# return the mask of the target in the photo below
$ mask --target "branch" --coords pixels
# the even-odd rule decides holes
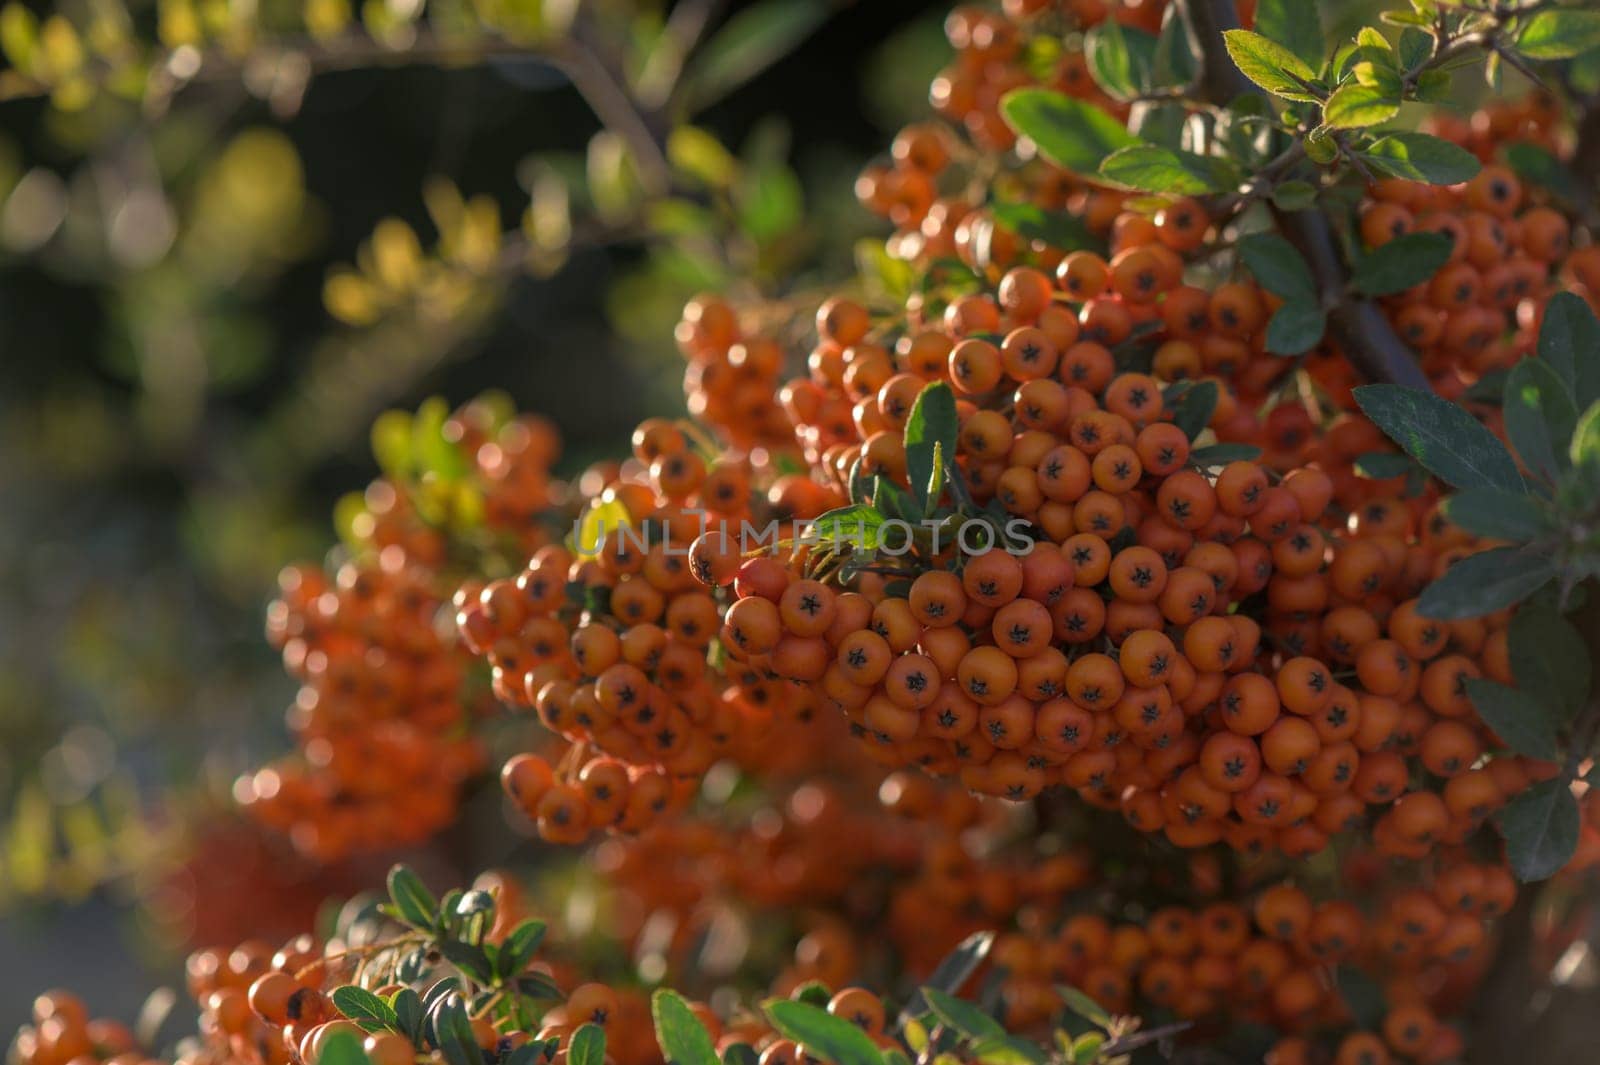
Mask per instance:
[[[1327,217],[1318,211],[1283,212],[1273,209],[1278,228],[1303,256],[1319,288],[1334,300],[1328,310],[1329,334],[1366,380],[1431,388],[1409,347],[1399,338],[1379,306],[1348,293],[1349,276]],[[1211,104],[1224,107],[1243,94],[1266,95],[1238,69],[1225,49],[1223,31],[1239,27],[1233,0],[1185,0],[1199,49],[1201,63],[1200,90]]]

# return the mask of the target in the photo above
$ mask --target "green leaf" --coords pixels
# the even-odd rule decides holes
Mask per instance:
[[[1343,86],[1330,95],[1323,108],[1323,120],[1326,125],[1335,128],[1352,129],[1370,127],[1391,120],[1399,111],[1401,101],[1385,88],[1352,82]]]
[[[1469,180],[1482,168],[1479,160],[1472,154],[1452,143],[1431,135],[1417,132],[1398,132],[1382,137],[1357,155],[1374,168],[1390,176],[1440,185],[1455,184]]]
[[[1171,385],[1163,399],[1173,411],[1173,422],[1193,441],[1208,424],[1220,400],[1220,392],[1215,381],[1205,380],[1180,388]],[[1176,402],[1173,401],[1173,391],[1177,391]]]
[[[483,948],[460,940],[446,939],[439,944],[441,951],[447,960],[472,980],[480,984],[490,984],[494,983],[495,969]]]
[[[1248,79],[1269,92],[1287,99],[1314,103],[1318,99],[1304,84],[1315,80],[1316,73],[1306,62],[1285,47],[1257,33],[1239,29],[1224,32],[1226,49],[1237,67]]]
[[[546,932],[546,923],[533,919],[526,919],[519,923],[503,941],[496,962],[496,970],[503,980],[512,978],[522,973],[539,949]]]
[[[1508,649],[1512,672],[1518,687],[1543,705],[1557,707],[1565,717],[1572,717],[1587,702],[1593,666],[1583,637],[1573,625],[1552,607],[1537,603],[1525,605],[1514,614],[1508,629]]]
[[[1156,42],[1152,63],[1152,82],[1154,87],[1175,86],[1187,86],[1194,80],[1196,73],[1195,55],[1196,51],[1182,5],[1172,4],[1167,7]]]
[[[659,989],[652,995],[652,1014],[658,1043],[668,1065],[719,1065],[712,1038],[681,995],[667,989]]]
[[[1046,159],[1065,169],[1081,174],[1095,174],[1107,156],[1138,141],[1121,122],[1093,104],[1046,89],[1028,88],[1009,92],[1001,101],[1001,114],[1014,131],[1032,140]]]
[[[1104,160],[1099,169],[1100,176],[1112,182],[1141,191],[1187,195],[1196,195],[1224,192],[1238,185],[1239,177],[1225,161],[1185,151],[1161,147],[1153,144],[1134,144],[1116,151]]]
[[[1019,202],[1015,203],[995,203],[990,206],[990,212],[996,223],[1030,241],[1037,240],[1066,251],[1088,250],[1102,253],[1105,249],[1105,242],[1093,233],[1081,218],[1066,211],[1049,211],[1031,203]]]
[[[1359,456],[1353,461],[1358,474],[1369,479],[1384,480],[1405,476],[1417,467],[1415,461],[1407,455],[1388,452],[1370,452]]]
[[[1273,189],[1271,195],[1273,206],[1282,211],[1291,212],[1307,210],[1315,204],[1318,188],[1305,180],[1290,180],[1277,185]]]
[[[1515,462],[1503,444],[1466,409],[1427,390],[1392,384],[1376,384],[1357,387],[1353,392],[1360,408],[1380,429],[1433,474],[1455,488],[1493,486],[1520,493],[1525,487]]]
[[[1511,800],[1497,819],[1499,828],[1506,841],[1507,855],[1516,878],[1526,883],[1547,879],[1565,866],[1576,850],[1580,826],[1580,813],[1567,781],[1561,776],[1536,784]]]
[[[1439,232],[1413,232],[1397,237],[1362,257],[1352,274],[1351,283],[1358,291],[1371,296],[1382,296],[1402,292],[1431,278],[1449,259],[1453,244],[1451,238]]]
[[[1299,252],[1283,237],[1274,233],[1255,233],[1240,239],[1238,246],[1239,255],[1259,285],[1286,301],[1314,305],[1319,301],[1319,294],[1309,269]]]
[[[438,920],[438,903],[416,874],[406,866],[397,864],[389,871],[387,883],[390,896],[397,918],[419,930],[432,930]]]
[[[938,444],[946,456],[954,456],[957,449],[959,426],[955,397],[949,383],[939,381],[925,386],[918,395],[908,416],[904,431],[904,443],[906,447],[925,442]]]
[[[1580,8],[1556,8],[1538,12],[1525,22],[1516,42],[1517,50],[1525,57],[1541,60],[1568,59],[1600,46],[1600,11]]]
[[[1351,1015],[1359,1027],[1377,1030],[1388,1010],[1388,1006],[1382,986],[1364,971],[1352,965],[1338,965],[1334,974],[1335,984]]]
[[[1262,455],[1262,449],[1254,445],[1231,443],[1218,443],[1192,450],[1189,456],[1190,465],[1202,468],[1211,468],[1220,467],[1236,461],[1254,461]]]
[[[1282,304],[1269,321],[1265,337],[1265,350],[1271,354],[1287,356],[1299,355],[1312,349],[1321,341],[1326,331],[1326,313],[1318,304],[1293,301]]]
[[[837,544],[848,543],[863,549],[873,549],[879,545],[879,532],[886,519],[884,514],[870,504],[858,503],[834,509],[818,517],[812,525],[811,534],[816,541],[826,544]]]
[[[950,993],[958,992],[987,956],[993,945],[995,937],[994,932],[980,931],[969,935],[941,960],[925,985]],[[919,990],[911,996],[900,1011],[901,1024],[923,1014],[929,1007]]]
[[[981,1065],[1044,1065],[1050,1058],[1043,1048],[1028,1040],[1002,1032],[979,1040],[971,1048],[971,1053]]]
[[[848,1020],[829,1013],[823,1008],[809,1003],[790,1000],[775,1000],[765,1004],[765,1012],[779,1032],[803,1046],[818,1058],[833,1065],[882,1065],[881,1056],[874,1041],[860,1028]]]
[[[1538,354],[1571,389],[1578,409],[1586,409],[1600,398],[1600,322],[1583,298],[1571,292],[1559,292],[1551,298],[1546,306],[1537,345]]]
[[[1478,536],[1521,543],[1532,540],[1548,531],[1548,525],[1538,504],[1530,494],[1509,492],[1491,486],[1460,491],[1444,501],[1444,512],[1449,521]]]
[[[577,1029],[571,1037],[568,1049],[568,1065],[605,1065],[606,1037],[605,1029],[593,1023],[586,1023]]]
[[[1286,48],[1314,71],[1323,65],[1326,50],[1319,12],[1319,5],[1313,0],[1259,0],[1256,10],[1254,27],[1257,32]]]
[[[1556,575],[1552,562],[1516,548],[1505,547],[1481,552],[1466,557],[1450,566],[1442,576],[1427,586],[1419,596],[1417,610],[1422,616],[1442,620],[1455,620],[1482,616],[1516,604],[1531,595]]]
[[[1541,146],[1525,141],[1518,141],[1507,145],[1502,150],[1504,160],[1525,183],[1544,188],[1567,201],[1577,203],[1583,194],[1579,181],[1557,157]]]
[[[1479,717],[1512,751],[1538,760],[1554,760],[1558,755],[1556,721],[1550,707],[1541,703],[1526,692],[1482,678],[1470,678],[1465,681],[1466,691]]]
[[[1507,379],[1502,403],[1506,434],[1514,450],[1528,468],[1552,482],[1557,480],[1570,463],[1568,450],[1578,419],[1578,412],[1568,388],[1548,362],[1541,359],[1522,359],[1513,366]]]
[[[793,170],[785,165],[775,163],[746,169],[735,188],[734,197],[741,229],[758,243],[764,245],[791,232],[800,223],[803,213],[803,195],[799,179]]]
[[[328,1038],[318,1057],[318,1065],[368,1065],[369,1061],[360,1043],[354,1035],[345,1031],[336,1032]]]
[[[400,1030],[400,1024],[394,1009],[390,1004],[369,990],[353,985],[345,985],[331,991],[331,998],[336,1008],[343,1014],[369,1031]]]
[[[1079,1016],[1103,1028],[1110,1024],[1111,1018],[1108,1012],[1086,993],[1072,986],[1058,984],[1055,989],[1068,1009]]]
[[[741,86],[791,51],[823,24],[829,14],[829,6],[820,0],[759,0],[732,15],[694,54],[684,73],[683,84],[690,112],[698,111]]]
[[[411,1039],[414,1044],[419,1043],[422,1037],[424,1013],[420,996],[411,987],[404,987],[393,995],[390,1005],[396,1017],[396,1029]]]
[[[1569,458],[1573,466],[1584,472],[1593,482],[1600,482],[1600,447],[1600,400],[1596,400],[1583,414],[1574,430],[1569,449]],[[1592,482],[1589,487],[1593,489],[1596,485]]]
[[[1408,26],[1402,29],[1399,39],[1397,53],[1400,66],[1405,72],[1415,70],[1431,58],[1434,45],[1434,38],[1432,34],[1415,26]]]
[[[1084,53],[1091,75],[1108,94],[1120,100],[1129,100],[1151,87],[1156,38],[1135,27],[1125,27],[1114,19],[1106,19],[1088,31],[1084,39]]]
[[[759,1055],[754,1047],[746,1043],[738,1042],[730,1044],[724,1048],[721,1059],[722,1065],[759,1065]]]
[[[923,987],[922,994],[933,1012],[942,1022],[968,1038],[984,1038],[1005,1035],[1005,1029],[999,1022],[973,1004],[935,988]]]

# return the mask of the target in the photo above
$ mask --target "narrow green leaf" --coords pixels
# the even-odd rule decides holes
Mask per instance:
[[[1152,64],[1153,87],[1187,86],[1194,80],[1196,73],[1195,48],[1183,5],[1173,4],[1167,7],[1156,43]]]
[[[1081,174],[1095,174],[1107,156],[1138,141],[1118,120],[1092,104],[1051,90],[1029,88],[1010,91],[1001,101],[1001,114],[1014,131],[1031,139],[1046,159],[1070,171]]]
[[[406,923],[421,930],[431,930],[437,921],[439,904],[416,874],[406,866],[398,864],[392,867],[388,875],[388,886],[390,897],[399,918]]]
[[[1085,33],[1084,52],[1091,75],[1107,93],[1117,99],[1129,100],[1152,86],[1152,69],[1156,44],[1155,37],[1135,27],[1122,26],[1116,19],[1106,19]]]
[[[345,985],[331,991],[331,998],[336,1008],[348,1018],[370,1031],[400,1030],[400,1025],[394,1009],[390,1004],[370,991],[355,985]]]
[[[1072,986],[1057,984],[1056,990],[1068,1009],[1083,1018],[1103,1028],[1110,1023],[1111,1018],[1108,1012],[1086,993]]]
[[[667,989],[659,989],[652,995],[652,1014],[658,1043],[668,1065],[719,1065],[712,1038],[681,995]]]
[[[1114,183],[1142,191],[1183,195],[1198,195],[1223,192],[1238,185],[1239,177],[1225,161],[1185,151],[1162,147],[1152,144],[1135,144],[1118,150],[1105,159],[1099,169],[1100,176]]]
[[[1596,400],[1583,414],[1575,427],[1569,449],[1569,458],[1573,466],[1582,471],[1591,482],[1589,486],[1591,492],[1600,485],[1600,400]]]
[[[390,1005],[396,1017],[396,1029],[411,1039],[414,1044],[419,1043],[422,1037],[424,1013],[420,996],[411,987],[404,987],[393,995]]]
[[[834,1065],[882,1065],[881,1056],[875,1043],[863,1030],[848,1020],[832,1015],[819,1006],[792,1000],[777,1000],[766,1003],[765,1012],[779,1032],[803,1046],[819,1058]]]
[[[1005,1035],[1005,1029],[998,1021],[973,1004],[935,988],[924,987],[921,992],[934,1013],[947,1025],[968,1038],[983,1038]]]
[[[1173,422],[1193,441],[1208,424],[1220,400],[1220,392],[1216,382],[1207,380],[1194,383],[1178,391],[1175,403],[1171,400],[1176,386],[1170,386],[1164,398],[1173,411]]]
[[[1282,305],[1269,320],[1265,337],[1265,349],[1271,354],[1289,356],[1302,354],[1316,347],[1326,333],[1326,314],[1318,304],[1292,301]]]
[[[1189,464],[1201,468],[1212,468],[1224,466],[1235,461],[1254,461],[1262,455],[1262,449],[1254,445],[1231,443],[1218,443],[1192,450],[1189,456]]]
[[[732,15],[694,54],[683,75],[684,90],[692,113],[726,96],[791,51],[822,25],[829,13],[828,5],[818,0],[759,0]]]
[[[1550,707],[1541,703],[1526,692],[1482,678],[1468,678],[1465,683],[1467,693],[1482,721],[1514,752],[1540,760],[1553,760],[1558,756],[1556,719]]]
[[[1355,388],[1355,397],[1363,412],[1386,434],[1429,471],[1454,488],[1465,488],[1489,486],[1517,492],[1524,490],[1524,482],[1507,448],[1465,408],[1425,390],[1390,384],[1375,384]]]
[[[1255,233],[1240,239],[1238,246],[1239,255],[1259,285],[1286,301],[1316,306],[1320,297],[1309,268],[1300,254],[1286,239],[1275,233]]]
[[[1581,820],[1578,807],[1565,778],[1558,777],[1536,784],[1511,800],[1497,819],[1500,830],[1506,841],[1507,857],[1517,878],[1525,883],[1546,880],[1565,866],[1576,850]]]
[[[1572,623],[1550,606],[1536,603],[1525,605],[1514,614],[1508,629],[1508,649],[1513,675],[1519,688],[1544,705],[1557,707],[1567,719],[1576,714],[1588,699],[1593,665],[1583,637]]]
[[[1516,42],[1517,51],[1529,58],[1541,60],[1568,59],[1600,46],[1600,10],[1568,7],[1543,10],[1533,15],[1525,22]]]
[[[939,381],[925,386],[919,393],[907,418],[904,433],[904,443],[907,448],[919,443],[937,443],[946,455],[956,455],[959,427],[955,397],[949,384]]]
[[[1320,17],[1320,5],[1313,0],[1257,0],[1254,29],[1267,38],[1283,46],[1313,70],[1320,69],[1325,57],[1326,49]]]
[[[940,961],[925,985],[953,994],[959,992],[961,988],[982,963],[992,948],[995,937],[994,932],[980,931],[968,936]],[[919,990],[911,996],[900,1011],[901,1024],[924,1013],[928,1007]]]
[[[1502,405],[1507,436],[1514,450],[1528,468],[1551,482],[1556,481],[1570,464],[1569,449],[1578,418],[1578,412],[1569,390],[1548,362],[1541,359],[1522,359],[1512,367],[1506,382]]]
[[[597,1024],[587,1023],[579,1027],[571,1037],[568,1049],[568,1065],[604,1065],[606,1048],[606,1030]]]
[[[1516,604],[1531,595],[1556,575],[1552,562],[1516,548],[1497,548],[1471,555],[1451,565],[1441,577],[1427,586],[1419,597],[1417,609],[1422,616],[1442,620],[1455,620],[1482,616]]]
[[[518,924],[504,940],[496,961],[496,970],[503,979],[509,979],[522,973],[539,949],[546,931],[546,923],[533,919],[526,919]]]
[[[1285,47],[1257,33],[1239,29],[1225,31],[1225,46],[1234,63],[1247,78],[1270,93],[1291,100],[1313,102],[1318,98],[1305,87],[1316,77],[1316,72],[1303,60]]]
[[[1453,244],[1449,236],[1434,232],[1413,232],[1393,239],[1362,257],[1352,273],[1351,283],[1356,289],[1366,295],[1381,296],[1402,292],[1429,279],[1449,260]]]
[[[1560,292],[1551,297],[1545,309],[1537,346],[1538,354],[1572,390],[1576,404],[1581,411],[1600,399],[1600,322],[1583,298],[1571,292]]]
[[[1459,146],[1431,135],[1417,132],[1398,132],[1384,136],[1357,154],[1371,166],[1390,176],[1440,185],[1455,184],[1469,180],[1482,168],[1477,158]]]
[[[1444,514],[1451,522],[1478,536],[1521,543],[1530,541],[1548,531],[1549,526],[1537,501],[1530,494],[1509,492],[1492,486],[1461,490],[1444,501]]]
[[[1386,122],[1398,114],[1401,100],[1384,88],[1352,82],[1341,87],[1332,94],[1324,104],[1323,120],[1329,127],[1347,129],[1366,128]]]
[[[1037,240],[1066,251],[1089,250],[1100,254],[1105,252],[1105,242],[1091,231],[1082,219],[1066,211],[1049,211],[1031,203],[991,203],[990,212],[996,223],[1030,241]]]

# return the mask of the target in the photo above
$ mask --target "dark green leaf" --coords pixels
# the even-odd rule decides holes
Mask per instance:
[[[1540,760],[1553,760],[1558,756],[1556,720],[1551,707],[1541,703],[1528,693],[1483,678],[1468,678],[1465,683],[1467,693],[1481,720],[1514,752]]]
[[[818,980],[810,980],[792,991],[791,996],[794,1000],[811,1004],[821,1008],[826,1008],[832,996],[830,988],[824,983]]]
[[[1268,322],[1265,338],[1265,350],[1271,354],[1289,356],[1302,354],[1314,348],[1322,339],[1326,331],[1326,314],[1318,304],[1293,301],[1281,305]]]
[[[1334,974],[1336,986],[1352,1017],[1360,1028],[1378,1029],[1388,1009],[1385,993],[1381,985],[1364,971],[1352,965],[1338,965]]]
[[[803,1045],[808,1052],[833,1065],[882,1065],[881,1056],[874,1041],[860,1028],[848,1020],[832,1015],[819,1006],[792,1000],[776,1000],[766,1004],[765,1011],[775,1028],[786,1037]]]
[[[1282,211],[1294,212],[1309,209],[1316,203],[1317,187],[1308,182],[1301,180],[1290,180],[1277,185],[1273,189],[1271,195],[1273,206]]]
[[[504,980],[521,974],[538,951],[546,931],[545,922],[527,918],[518,924],[504,940],[496,961],[496,970]]]
[[[1309,269],[1298,251],[1283,237],[1274,233],[1255,233],[1241,239],[1238,246],[1239,254],[1259,285],[1286,301],[1314,305],[1318,302],[1319,294]]]
[[[404,987],[393,995],[391,1006],[396,1017],[396,1025],[398,1030],[409,1037],[414,1044],[419,1042],[422,1036],[424,1016],[421,997],[411,987]]]
[[[759,1055],[755,1049],[747,1043],[736,1042],[728,1045],[723,1051],[721,1059],[723,1065],[759,1065]]]
[[[1516,42],[1517,51],[1529,58],[1543,60],[1568,59],[1600,46],[1600,10],[1577,8],[1558,8],[1544,10],[1533,15],[1525,22]]]
[[[1581,820],[1579,810],[1566,779],[1558,777],[1534,785],[1511,800],[1497,819],[1499,828],[1506,841],[1507,857],[1517,878],[1526,883],[1547,879],[1565,866],[1576,850]]]
[[[336,1008],[347,1017],[370,1031],[389,1030],[400,1030],[400,1025],[395,1011],[390,1004],[372,992],[354,985],[346,985],[332,990],[331,997]]]
[[[935,988],[923,987],[921,992],[930,1009],[942,1022],[968,1038],[980,1038],[1004,1035],[1006,1030],[999,1022],[973,1004]]]
[[[787,54],[816,30],[828,18],[828,5],[820,0],[759,0],[732,15],[693,56],[684,73],[683,82],[692,113],[725,96]]]
[[[327,1039],[318,1057],[318,1065],[368,1065],[368,1059],[360,1043],[353,1034],[341,1031],[335,1033]]]
[[[1387,135],[1357,154],[1371,166],[1391,176],[1439,185],[1448,185],[1470,180],[1482,168],[1479,160],[1463,148],[1434,136],[1418,132],[1400,132]]]
[[[1462,490],[1444,501],[1444,512],[1449,521],[1478,536],[1521,543],[1529,542],[1549,530],[1538,502],[1529,494],[1508,492],[1500,488],[1485,487]]]
[[[1498,407],[1502,400],[1505,380],[1510,376],[1506,369],[1497,369],[1485,374],[1471,385],[1462,396],[1464,402],[1482,403]]]
[[[1415,461],[1406,455],[1387,452],[1370,452],[1359,456],[1353,461],[1358,474],[1371,479],[1386,480],[1407,475],[1416,467]]]
[[[571,1037],[568,1052],[568,1062],[572,1065],[604,1065],[606,1048],[606,1030],[597,1024],[587,1023],[577,1029]]]
[[[1142,191],[1186,195],[1196,195],[1225,192],[1238,184],[1238,177],[1224,160],[1151,144],[1134,144],[1116,151],[1102,161],[1099,171],[1100,176],[1114,183]]]
[[[925,985],[950,993],[957,993],[982,963],[992,948],[995,937],[993,932],[981,931],[968,936],[940,961]],[[906,1018],[920,1016],[928,1008],[919,991],[911,996],[901,1011],[902,1024]]]
[[[1254,27],[1257,32],[1286,48],[1313,70],[1320,69],[1324,61],[1326,48],[1319,13],[1320,5],[1313,0],[1259,0],[1256,10]]]
[[[1051,90],[1028,88],[1011,91],[1002,99],[1001,114],[1014,131],[1032,140],[1046,159],[1068,170],[1081,174],[1095,174],[1106,157],[1114,152],[1137,142],[1120,121],[1090,103]]]
[[[1513,675],[1519,688],[1544,705],[1558,708],[1564,717],[1571,717],[1586,703],[1590,687],[1592,666],[1584,638],[1571,623],[1553,608],[1542,604],[1527,604],[1515,613],[1508,629],[1508,650]]]
[[[1449,260],[1453,244],[1449,236],[1434,232],[1414,232],[1397,237],[1361,258],[1352,275],[1352,285],[1365,295],[1380,296],[1402,292],[1429,279]]]
[[[957,450],[959,427],[955,398],[952,389],[947,383],[941,381],[929,384],[920,391],[907,418],[904,433],[904,443],[907,448],[919,443],[938,443],[945,456],[954,456]]]
[[[1236,461],[1254,461],[1262,455],[1262,449],[1254,445],[1231,443],[1218,443],[1192,450],[1189,457],[1189,464],[1202,468],[1220,467]]]
[[[1316,73],[1307,63],[1285,47],[1256,33],[1239,29],[1225,31],[1225,46],[1235,64],[1247,78],[1265,90],[1283,98],[1313,103],[1317,98],[1305,85],[1316,77]]]
[[[1596,400],[1583,414],[1575,427],[1568,453],[1572,465],[1580,469],[1591,482],[1588,487],[1591,492],[1599,485],[1600,480],[1600,447],[1600,400]]]
[[[1427,586],[1419,597],[1417,609],[1422,616],[1442,620],[1454,620],[1482,616],[1516,604],[1532,594],[1554,577],[1556,572],[1551,560],[1507,546],[1473,554],[1451,565],[1441,577]]]
[[[719,1065],[712,1038],[681,996],[669,989],[659,989],[652,996],[652,1013],[658,1043],[668,1065]]]
[[[1576,405],[1581,411],[1600,399],[1600,322],[1583,298],[1571,292],[1560,292],[1553,296],[1546,306],[1538,341],[1538,354],[1572,390]]]
[[[404,922],[419,930],[431,930],[438,921],[439,904],[415,873],[405,866],[398,864],[392,867],[388,875],[388,889],[397,917]]]
[[[1432,34],[1415,26],[1409,26],[1402,29],[1399,39],[1397,53],[1400,66],[1405,71],[1414,70],[1431,58],[1434,46],[1434,38]]]
[[[1114,19],[1106,19],[1088,31],[1084,40],[1084,53],[1092,76],[1109,95],[1122,100],[1129,100],[1152,86],[1152,70],[1156,41],[1155,37],[1135,27],[1125,27]]]
[[[1502,406],[1507,437],[1526,467],[1553,483],[1570,464],[1568,451],[1579,414],[1569,389],[1547,361],[1540,359],[1522,359],[1512,367],[1506,382]]]
[[[1342,129],[1365,128],[1380,124],[1393,118],[1399,111],[1401,99],[1384,88],[1351,82],[1332,93],[1324,105],[1323,120],[1328,126]]]
[[[1465,408],[1425,390],[1390,384],[1361,385],[1353,391],[1362,411],[1387,435],[1437,477],[1455,488],[1492,486],[1515,492],[1523,491],[1525,485],[1513,459],[1502,443]]]
[[[812,523],[811,533],[815,540],[824,544],[851,544],[864,550],[879,547],[879,534],[886,516],[873,506],[866,504],[852,504],[826,512]]]
[[[1156,43],[1152,63],[1152,80],[1155,87],[1172,86],[1188,86],[1196,75],[1195,50],[1183,5],[1168,5]]]
[[[1525,183],[1546,189],[1568,202],[1577,203],[1583,195],[1581,184],[1568,168],[1554,155],[1541,146],[1525,141],[1518,141],[1507,145],[1501,150],[1505,161]]]
[[[1173,412],[1173,421],[1193,441],[1208,424],[1220,400],[1220,394],[1216,381],[1199,381],[1181,390],[1174,406],[1169,402]],[[1173,388],[1168,389],[1169,400]]]

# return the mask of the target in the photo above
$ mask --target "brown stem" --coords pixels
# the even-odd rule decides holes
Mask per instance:
[[[1301,254],[1328,303],[1329,334],[1367,381],[1403,384],[1423,388],[1431,387],[1411,352],[1395,332],[1379,306],[1348,292],[1349,276],[1328,218],[1321,211],[1273,212],[1280,231]],[[1187,0],[1187,9],[1198,44],[1201,62],[1200,90],[1211,103],[1223,107],[1244,94],[1262,94],[1262,90],[1242,74],[1226,51],[1222,33],[1239,25],[1232,0]]]

